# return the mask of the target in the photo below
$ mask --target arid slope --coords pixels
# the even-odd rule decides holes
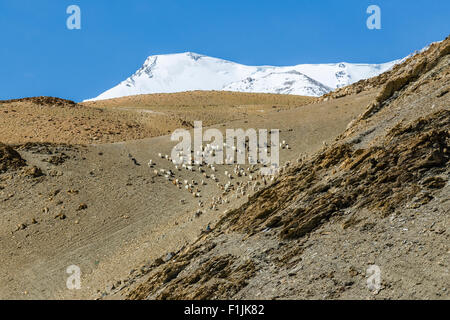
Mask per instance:
[[[192,245],[182,249],[169,259],[159,259],[132,279],[133,285],[125,285],[115,291],[115,295],[124,295],[130,299],[297,299],[301,298],[336,299],[343,298],[362,299],[379,298],[386,299],[449,298],[450,282],[450,239],[449,229],[450,189],[448,184],[450,149],[450,38],[441,43],[432,45],[429,50],[410,59],[389,73],[339,91],[344,93],[328,95],[331,99],[375,89],[379,92],[361,115],[331,144],[307,159],[290,167],[271,185],[251,196],[248,202],[230,212]],[[371,291],[367,286],[367,268],[376,264],[381,270],[381,289]]]
[[[195,121],[203,121],[203,125],[207,126],[224,123],[270,112],[297,108],[317,100],[316,98],[288,95],[260,94],[225,92],[207,92],[197,91],[182,93],[145,95],[76,104],[72,101],[49,97],[39,97],[0,101],[0,142],[12,144],[35,142],[77,144],[95,144],[127,141],[159,136],[168,134],[179,128],[191,129]]]
[[[158,153],[169,154],[175,143],[170,140],[170,135],[155,136],[145,128],[165,133],[178,127],[178,121],[168,124],[155,118],[149,105],[138,105],[136,109],[115,110],[113,106],[94,107],[48,98],[34,98],[0,103],[1,141],[13,144],[0,148],[1,171],[0,176],[0,212],[2,217],[0,225],[0,298],[98,298],[109,288],[117,287],[117,281],[126,278],[132,269],[171,251],[176,251],[194,241],[209,224],[214,225],[226,210],[239,206],[247,199],[247,195],[239,198],[229,196],[229,203],[217,204],[210,210],[212,199],[223,195],[219,186],[227,182],[224,172],[231,169],[226,166],[217,166],[218,184],[209,178],[204,186],[199,183],[205,178],[200,172],[176,171],[172,163],[158,157]],[[161,106],[158,112],[167,108],[183,120],[201,120],[219,122],[214,127],[223,130],[230,128],[277,128],[282,130],[281,137],[292,145],[289,150],[281,150],[281,161],[295,161],[300,154],[308,155],[320,149],[324,142],[332,141],[373,97],[373,93],[364,93],[350,99],[306,105],[310,98],[279,96],[263,95],[258,103],[259,95],[249,95],[250,98],[228,97],[222,92],[220,99],[238,99],[227,103],[213,100],[216,93],[194,93],[200,101],[204,95],[214,106],[195,106],[197,99],[188,107]],[[179,181],[196,180],[202,197],[196,199],[186,190],[177,188],[161,174],[155,177],[154,170],[171,169]],[[66,286],[66,268],[71,265],[80,266],[82,273],[82,290],[68,290]],[[233,183],[248,181],[248,177],[233,178]],[[203,214],[198,218],[199,200],[203,202]],[[150,158],[156,163],[152,169],[146,166]],[[117,134],[110,134],[107,130],[117,130]],[[151,119],[146,127],[145,119]],[[148,138],[138,139],[149,134]]]

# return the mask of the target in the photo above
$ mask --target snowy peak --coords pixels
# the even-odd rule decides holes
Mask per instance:
[[[248,66],[225,60],[190,52],[174,54],[156,55],[148,57],[140,69],[127,79],[111,89],[106,91],[92,100],[101,100],[133,95],[157,93],[167,93],[198,90],[217,90],[264,93],[292,94],[310,96],[320,96],[335,89],[351,84],[360,80],[376,76],[388,70],[401,60],[382,64],[352,64],[343,62],[335,64],[304,64],[287,67],[261,66]]]
[[[329,92],[332,89],[298,71],[294,70],[284,71],[278,71],[268,70],[265,72],[257,72],[246,78],[237,82],[232,83],[222,88],[226,91],[251,92],[266,93],[289,94],[312,96],[320,96]]]

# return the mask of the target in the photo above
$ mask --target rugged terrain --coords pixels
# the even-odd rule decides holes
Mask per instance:
[[[243,205],[226,213],[215,226],[192,245],[181,250],[168,260],[157,260],[137,276],[140,284],[117,289],[129,299],[287,299],[309,298],[328,299],[365,299],[369,298],[410,299],[449,298],[450,275],[449,270],[450,254],[448,229],[450,220],[449,158],[450,126],[449,90],[450,86],[450,38],[441,43],[433,45],[429,50],[409,60],[389,73],[369,82],[369,88],[378,87],[378,94],[363,113],[331,144],[312,156],[289,168],[271,185],[256,193]],[[373,264],[381,269],[381,287],[370,291],[367,285],[368,269]],[[345,91],[365,91],[351,88]]]
[[[0,211],[3,217],[0,226],[1,256],[0,297],[8,298],[95,298],[114,282],[127,276],[130,270],[144,262],[179,248],[195,240],[208,224],[217,220],[228,207],[240,205],[246,198],[235,199],[212,210],[208,207],[212,198],[222,194],[216,183],[209,179],[206,186],[198,186],[201,191],[201,198],[195,198],[185,190],[178,189],[162,175],[155,176],[153,170],[172,169],[180,180],[194,179],[199,183],[204,178],[200,172],[175,171],[174,165],[158,157],[158,153],[169,154],[175,144],[168,135],[140,139],[133,133],[144,134],[143,130],[127,129],[130,120],[142,121],[141,115],[164,112],[163,119],[175,117],[181,121],[204,120],[205,125],[216,123],[215,128],[278,128],[282,130],[281,139],[296,141],[289,150],[281,150],[282,161],[294,160],[302,153],[314,152],[342,131],[350,121],[362,111],[362,106],[373,98],[373,94],[362,94],[357,99],[343,100],[338,104],[307,104],[315,99],[302,97],[229,93],[195,92],[169,95],[154,95],[74,105],[70,103],[40,105],[40,99],[0,103],[3,123],[8,127],[10,121],[16,121],[16,126],[3,131],[2,140],[9,143],[0,182]],[[72,291],[66,289],[66,267],[77,264],[82,270],[82,290]],[[68,123],[61,120],[80,118],[84,127],[91,128],[75,135]],[[100,122],[107,127],[117,124],[126,128],[114,136],[97,129]],[[50,130],[46,125],[49,116],[55,118],[60,117],[62,124]],[[228,167],[218,165],[216,174],[223,185],[226,181],[224,172]],[[204,215],[196,216],[199,199],[204,202]],[[154,121],[149,128],[160,125],[164,130],[175,129]],[[150,158],[156,163],[152,169],[146,166]],[[48,133],[47,142],[41,142],[40,135]],[[16,118],[11,117],[10,109],[14,109]],[[91,140],[95,132],[100,139]],[[217,111],[218,116],[214,118],[211,114]],[[35,132],[32,137],[26,132]],[[28,121],[31,116],[36,121]]]
[[[449,133],[450,43],[448,39],[400,64],[387,74],[342,89],[320,99],[297,96],[209,92],[145,95],[78,104],[55,98],[33,98],[0,102],[0,261],[0,298],[207,299],[431,299],[448,299],[450,287],[449,268]],[[177,128],[191,129],[195,119],[215,128],[280,128],[281,138],[291,146],[280,150],[283,169],[274,181],[257,177],[257,170],[244,166],[250,174],[228,178],[225,173],[231,166],[217,166],[218,184],[197,171],[176,170],[173,164],[157,154],[169,155],[174,144],[166,134]],[[66,267],[78,265],[83,273],[81,290],[68,290]],[[376,264],[381,270],[381,289],[373,291],[367,287],[368,268]],[[175,179],[195,182],[200,198],[174,184]],[[174,176],[167,179],[160,171],[173,170]],[[227,192],[223,186],[230,179],[232,186]],[[206,167],[206,175],[212,175],[212,170]]]

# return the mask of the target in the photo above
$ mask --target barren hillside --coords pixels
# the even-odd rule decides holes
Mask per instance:
[[[14,144],[1,148],[0,199],[0,239],[1,247],[0,298],[95,298],[114,282],[127,276],[131,269],[145,261],[156,258],[168,250],[175,250],[194,241],[207,226],[216,222],[224,211],[245,201],[246,196],[235,197],[236,190],[230,190],[227,202],[216,203],[227,180],[224,172],[231,169],[226,166],[218,166],[215,173],[219,182],[211,180],[212,170],[208,169],[208,180],[198,171],[177,171],[172,163],[159,157],[158,153],[169,154],[175,144],[166,133],[179,127],[178,123],[189,119],[222,124],[213,126],[222,130],[228,128],[278,128],[282,130],[281,139],[295,142],[290,148],[281,151],[281,161],[295,160],[300,153],[307,154],[318,150],[324,141],[331,141],[358,114],[374,95],[365,93],[354,99],[344,99],[338,103],[305,104],[312,98],[266,95],[196,92],[192,101],[187,98],[184,107],[179,100],[183,94],[163,95],[168,102],[154,102],[158,95],[143,97],[142,103],[118,103],[116,108],[114,99],[103,106],[76,104],[44,97],[5,102],[0,105],[0,117],[3,142]],[[69,291],[66,287],[66,267],[77,264],[82,270],[82,290]],[[174,179],[196,181],[200,197],[194,197],[187,190],[178,188],[159,171],[170,169],[174,174]],[[168,112],[181,119],[170,123],[164,121],[171,118],[164,114],[154,119],[154,108],[158,108],[156,112]],[[248,183],[248,176],[234,177],[233,182]],[[153,159],[153,166],[148,168],[149,159]],[[203,215],[195,214],[201,208]]]
[[[192,92],[138,96],[79,104],[56,98],[40,97],[0,102],[0,286],[0,298],[119,299],[339,299],[448,298],[449,282],[449,132],[450,42],[448,38],[379,77],[343,89],[322,99],[295,96],[222,92]],[[174,144],[168,134],[181,127],[190,129],[196,119],[223,131],[228,128],[279,128],[284,142],[279,154],[283,169],[274,180],[258,175],[259,167],[221,165],[214,168],[178,168],[168,159]],[[374,292],[367,288],[367,268],[373,264],[381,269],[382,288]],[[80,290],[68,290],[66,268],[72,265],[80,266],[82,285]]]
[[[213,125],[246,118],[252,115],[261,115],[265,112],[279,111],[300,107],[317,100],[316,98],[288,95],[260,94],[225,92],[203,92],[199,91],[185,93],[144,95],[93,102],[89,102],[77,104],[72,101],[49,97],[39,97],[0,101],[0,142],[14,144],[32,142],[43,143],[95,144],[126,141],[160,136],[168,134],[179,128],[191,129],[194,121],[202,121],[205,126]]]
[[[335,98],[378,87],[378,94],[363,113],[332,143],[310,157],[290,166],[270,185],[252,195],[244,205],[228,212],[210,231],[206,232],[192,245],[182,248],[172,256],[156,260],[128,279],[112,293],[134,299],[262,299],[341,298],[364,299],[376,297],[382,299],[449,298],[450,282],[449,212],[450,208],[449,168],[450,116],[450,38],[441,43],[432,45],[429,50],[408,60],[387,74],[352,86],[329,96]],[[373,293],[366,286],[366,271],[369,265],[377,265],[381,270],[382,288]]]

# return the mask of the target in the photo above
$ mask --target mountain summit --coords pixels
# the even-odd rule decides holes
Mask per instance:
[[[263,93],[292,94],[310,96],[320,96],[335,89],[351,84],[360,80],[376,76],[392,68],[399,60],[381,64],[355,64],[347,63],[325,64],[303,64],[292,66],[277,67],[273,66],[248,66],[225,60],[190,52],[176,54],[156,55],[148,57],[141,68],[124,81],[91,100],[101,100],[133,95],[157,93],[168,93],[197,90],[216,90]]]

